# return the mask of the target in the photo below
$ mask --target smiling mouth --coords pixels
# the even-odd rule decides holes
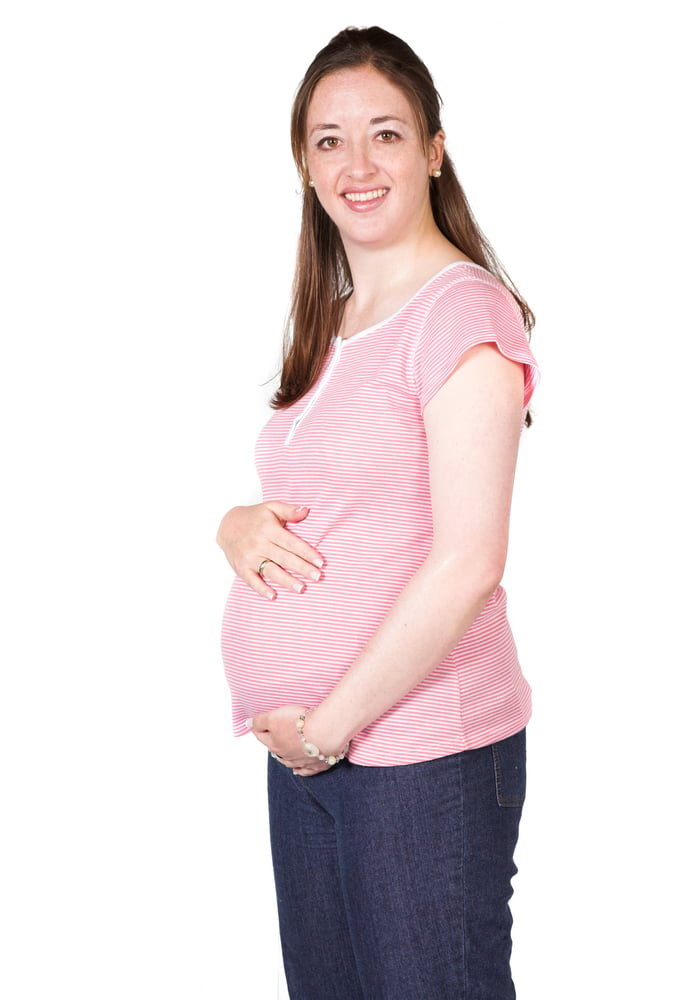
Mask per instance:
[[[388,192],[389,188],[381,188],[370,191],[364,192],[348,192],[344,193],[344,199],[354,202],[362,202],[371,201],[383,197]]]

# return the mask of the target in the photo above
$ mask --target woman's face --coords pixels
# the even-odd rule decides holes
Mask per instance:
[[[430,139],[429,148],[425,150],[416,124],[414,111],[402,91],[377,70],[367,66],[332,73],[322,79],[314,89],[307,115],[305,147],[309,175],[322,206],[338,228],[348,253],[356,245],[371,247],[388,247],[414,239],[433,221],[429,198],[429,179],[432,170],[441,166],[444,138],[442,131]]]

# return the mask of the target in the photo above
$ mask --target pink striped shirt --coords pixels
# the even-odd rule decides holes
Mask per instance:
[[[269,603],[236,578],[228,599],[222,627],[222,646],[226,675],[231,689],[235,735],[247,733],[244,719],[287,703],[315,706],[328,694],[369,641],[402,589],[430,551],[432,535],[427,449],[422,413],[425,406],[454,370],[464,352],[479,343],[494,342],[505,356],[523,364],[525,372],[523,408],[528,406],[538,375],[515,299],[492,275],[474,264],[454,263],[435,276],[395,315],[347,340],[335,339],[319,380],[309,393],[294,405],[276,412],[259,435],[255,456],[265,498],[307,504],[311,513],[295,529],[327,559],[323,579],[299,595],[284,589]],[[395,765],[417,762],[488,744],[521,730],[530,716],[530,689],[522,673],[506,613],[506,594],[500,586],[455,649],[410,693],[355,738],[349,753],[351,762],[368,765]]]

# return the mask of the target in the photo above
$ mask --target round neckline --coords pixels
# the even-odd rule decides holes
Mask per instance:
[[[440,278],[446,273],[454,268],[466,266],[476,268],[488,274],[491,273],[480,265],[468,260],[458,260],[450,263],[432,276],[407,300],[393,313],[381,320],[347,338],[343,338],[338,334],[333,337],[333,342],[340,342],[342,347],[359,339],[387,324],[398,316],[420,295],[434,282]]]

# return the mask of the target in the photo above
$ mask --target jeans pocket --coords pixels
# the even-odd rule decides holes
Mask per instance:
[[[492,750],[498,805],[504,807],[522,807],[525,801],[526,785],[526,741],[525,728],[512,736],[492,745]]]

